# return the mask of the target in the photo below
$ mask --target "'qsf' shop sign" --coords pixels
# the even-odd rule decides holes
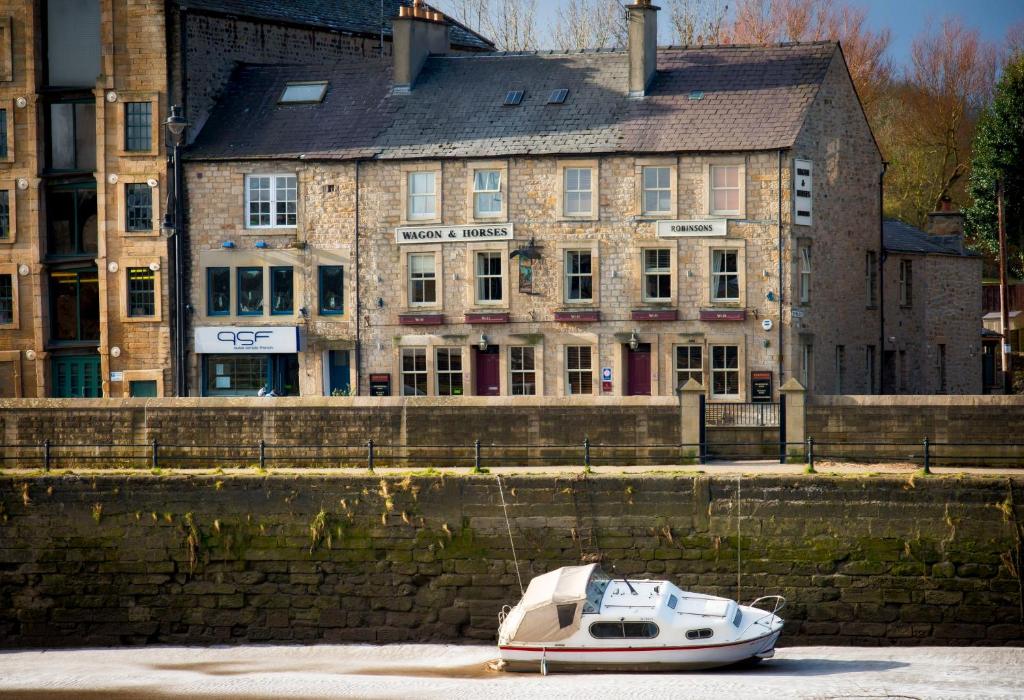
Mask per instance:
[[[460,226],[408,226],[396,228],[396,244],[411,244],[508,240],[513,238],[513,223],[497,223],[493,224]]]
[[[285,326],[283,327],[199,327],[195,329],[195,346],[194,351],[198,354],[267,353],[294,353],[298,351],[299,345],[298,327]]]

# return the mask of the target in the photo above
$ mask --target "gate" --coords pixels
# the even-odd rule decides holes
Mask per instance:
[[[731,460],[752,459],[773,459],[784,456],[784,449],[780,448],[784,409],[780,402],[753,403],[725,402],[702,402],[701,440],[702,446],[701,455],[703,459],[712,458]]]

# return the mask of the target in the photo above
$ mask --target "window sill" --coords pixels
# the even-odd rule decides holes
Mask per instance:
[[[402,219],[400,222],[400,226],[414,226],[437,225],[442,224],[442,218],[418,219]]]
[[[155,315],[149,316],[126,316],[120,319],[122,323],[153,323],[162,322],[162,317]]]
[[[242,235],[266,235],[269,231],[272,235],[273,232],[280,231],[282,235],[287,234],[293,234],[297,233],[298,228],[297,224],[292,226],[275,226],[253,227],[245,227],[241,230]]]

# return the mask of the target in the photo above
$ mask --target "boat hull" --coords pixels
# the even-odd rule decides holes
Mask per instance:
[[[539,672],[544,661],[545,672],[602,671],[674,671],[711,669],[772,656],[781,629],[753,639],[714,645],[627,647],[574,647],[505,645],[499,647],[504,671]]]

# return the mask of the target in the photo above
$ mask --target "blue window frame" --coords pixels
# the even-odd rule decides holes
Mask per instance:
[[[344,291],[343,266],[327,266],[321,265],[318,270],[319,294],[319,314],[324,315],[339,315],[344,313]]]
[[[237,315],[262,315],[264,307],[263,274],[263,267],[238,267],[237,272],[237,283],[236,287],[237,301]]]
[[[294,288],[293,279],[293,268],[289,266],[270,267],[270,275],[271,315],[287,315],[293,313]]]
[[[207,316],[214,316],[229,315],[231,310],[230,295],[230,267],[208,267],[207,272]]]

